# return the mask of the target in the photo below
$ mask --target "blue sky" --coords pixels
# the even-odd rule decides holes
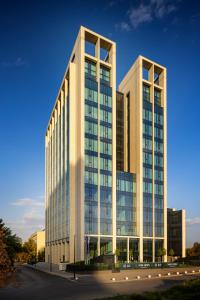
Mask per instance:
[[[168,207],[186,208],[187,218],[187,245],[199,240],[200,224],[200,178],[199,174],[200,164],[200,133],[199,117],[200,111],[199,82],[200,62],[199,58],[200,38],[200,1],[179,0],[175,1],[166,0],[128,1],[80,1],[76,0],[70,1],[13,1],[5,0],[0,3],[0,100],[1,104],[0,115],[0,216],[16,233],[25,238],[36,229],[44,227],[44,141],[45,129],[80,25],[83,25],[117,42],[117,84],[121,80],[139,54],[146,56],[167,67],[168,71]]]

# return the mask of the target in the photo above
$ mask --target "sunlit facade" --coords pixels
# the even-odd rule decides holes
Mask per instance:
[[[95,256],[118,253],[119,261],[156,261],[156,250],[161,247],[167,248],[166,237],[166,93],[166,69],[145,58],[140,56],[119,85],[119,89],[116,93],[116,43],[85,28],[81,27],[48,124],[45,141],[46,168],[46,219],[46,261],[56,263],[61,261],[74,262],[74,252],[76,261],[87,260]],[[143,79],[143,71],[148,73],[148,79]]]

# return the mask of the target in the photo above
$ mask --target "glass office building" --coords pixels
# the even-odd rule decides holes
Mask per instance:
[[[70,58],[47,128],[45,142],[46,169],[45,188],[46,261],[55,263],[74,261],[74,254],[76,260],[88,260],[98,256],[118,253],[118,260],[123,261],[155,261],[158,247],[166,247],[166,114],[166,69],[140,55],[120,84],[117,92],[116,83],[116,43],[86,28],[81,27]],[[143,78],[143,70],[149,78]]]

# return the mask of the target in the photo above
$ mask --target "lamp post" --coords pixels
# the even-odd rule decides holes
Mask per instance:
[[[76,252],[75,245],[75,233],[74,236],[74,279],[76,279],[75,268],[75,261],[76,263],[75,256],[75,250]]]
[[[50,243],[50,272],[52,272],[52,259],[51,246],[51,241]]]

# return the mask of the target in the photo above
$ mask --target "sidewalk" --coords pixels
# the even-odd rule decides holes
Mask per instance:
[[[55,264],[52,264],[52,271],[50,271],[50,267],[49,263],[43,262],[39,262],[35,265],[26,264],[24,265],[30,268],[44,272],[48,274],[53,275],[59,276],[68,279],[70,279],[74,276],[72,275],[74,274],[63,271],[61,271],[59,270],[59,266]]]
[[[192,275],[200,276],[200,267],[186,267],[182,268],[177,268],[153,269],[135,269],[123,270],[119,273],[114,273],[110,270],[102,271],[97,271],[91,274],[82,274],[76,273],[76,277],[78,277],[78,281],[80,282],[89,284],[97,281],[102,283],[121,282],[127,280],[131,281],[136,280],[141,280],[153,278],[161,278],[173,276]],[[73,280],[73,273],[63,271],[59,271],[58,265],[52,264],[52,273],[50,270],[49,264],[44,262],[36,263],[36,266],[32,265],[25,265],[28,267],[53,275],[59,276],[69,280]],[[179,274],[176,273],[179,272]]]

